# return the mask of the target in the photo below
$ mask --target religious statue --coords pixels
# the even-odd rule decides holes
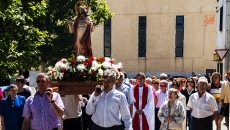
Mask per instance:
[[[76,55],[93,56],[92,52],[91,39],[91,33],[94,29],[95,27],[93,21],[89,18],[87,14],[88,10],[88,7],[85,5],[88,4],[83,2],[85,1],[80,0],[75,6],[75,10],[77,14],[77,16],[74,21],[69,21],[68,24],[69,28],[69,32],[74,34],[74,51],[78,54]],[[80,7],[78,4],[79,4],[79,2],[81,2],[80,5],[81,3]]]

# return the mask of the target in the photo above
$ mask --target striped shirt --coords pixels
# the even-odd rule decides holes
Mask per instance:
[[[36,93],[28,98],[25,103],[22,116],[25,117],[31,117],[30,128],[34,130],[51,130],[60,126],[60,121],[59,123],[58,117],[54,112],[53,107],[52,109],[52,104],[50,104],[49,100],[46,95],[47,94],[42,94],[44,95],[40,96],[37,91]],[[53,99],[58,106],[64,109],[64,107],[63,103],[59,94],[55,92],[53,92]]]
[[[211,82],[211,86],[210,93],[216,98],[220,98],[221,88],[221,84],[218,85],[220,86],[216,86],[212,83]]]
[[[159,89],[160,90],[156,91],[157,98],[158,100],[157,101],[156,108],[160,108],[161,105],[165,100],[167,96],[167,90],[166,93],[164,93]]]

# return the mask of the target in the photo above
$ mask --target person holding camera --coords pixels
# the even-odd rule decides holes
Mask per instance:
[[[28,130],[29,128],[33,130],[57,130],[60,125],[60,123],[58,117],[62,116],[64,112],[64,106],[61,98],[59,94],[55,92],[54,93],[51,87],[50,89],[50,80],[47,74],[43,73],[39,73],[36,78],[37,88],[37,92],[33,95],[28,98],[25,103],[22,116],[24,117],[23,125],[22,126],[22,130]]]
[[[103,91],[102,91],[100,86],[97,86],[94,92],[91,96],[87,104],[86,108],[86,112],[88,115],[92,115],[92,120],[94,123],[92,130],[105,130],[103,129],[110,130],[120,130],[121,124],[122,124],[120,119],[122,119],[123,122],[124,120],[125,130],[132,130],[132,122],[129,110],[129,107],[126,98],[124,94],[115,89],[116,76],[116,72],[111,70],[105,70],[103,74]]]

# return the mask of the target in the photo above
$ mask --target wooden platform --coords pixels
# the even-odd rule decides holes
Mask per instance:
[[[51,86],[54,87],[58,87],[58,93],[61,95],[68,95],[85,94],[90,94],[94,91],[96,86],[98,85],[102,85],[102,82],[100,81],[83,82],[66,81],[52,81],[52,82]]]

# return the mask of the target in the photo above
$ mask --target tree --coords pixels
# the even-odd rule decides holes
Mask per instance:
[[[68,21],[75,16],[74,6],[77,2],[77,0],[0,0],[0,22],[2,23],[0,26],[0,69],[0,73],[6,77],[10,78],[14,72],[18,72],[18,70],[30,70],[32,67],[37,69],[42,62],[48,65],[54,65],[58,58],[69,57],[73,52],[73,36],[68,32],[67,25],[67,21]],[[103,23],[107,19],[112,17],[113,13],[110,12],[107,4],[105,1],[95,0],[87,0],[88,4],[91,8],[92,13],[90,15],[94,21],[98,24]]]

